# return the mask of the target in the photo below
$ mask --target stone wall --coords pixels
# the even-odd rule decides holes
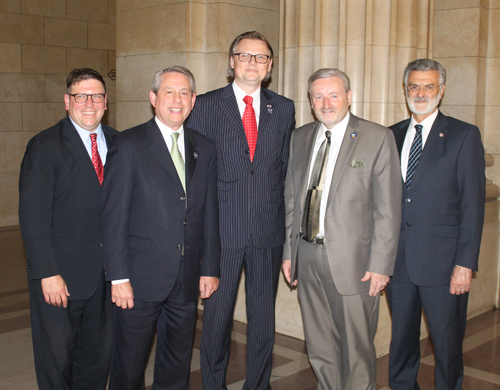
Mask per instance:
[[[116,23],[115,0],[0,0],[0,200],[0,226],[16,225],[18,221],[17,213],[18,203],[18,181],[20,165],[28,140],[37,133],[53,125],[67,115],[64,106],[65,80],[68,73],[73,69],[79,67],[90,67],[96,69],[104,76],[115,67],[115,27]],[[104,118],[105,123],[115,127],[115,82],[105,77],[108,91],[108,111]]]

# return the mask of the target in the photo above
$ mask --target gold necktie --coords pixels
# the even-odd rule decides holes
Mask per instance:
[[[319,218],[321,201],[325,178],[326,168],[331,142],[330,138],[331,132],[326,130],[325,134],[326,138],[321,145],[316,156],[312,171],[306,198],[304,212],[302,222],[302,233],[307,241],[311,241],[319,234]]]

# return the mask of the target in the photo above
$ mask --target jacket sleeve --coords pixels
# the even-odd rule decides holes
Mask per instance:
[[[132,166],[128,152],[120,136],[116,136],[108,151],[102,188],[102,213],[101,211],[104,262],[106,267],[106,280],[117,280],[130,278],[129,266],[127,258],[128,220],[131,197],[133,177]]]
[[[28,276],[29,280],[41,279],[60,274],[56,260],[53,222],[55,191],[57,179],[57,159],[45,144],[34,137],[29,143],[22,163],[19,184],[19,220],[28,260],[29,269]]]
[[[392,131],[387,131],[381,147],[374,167],[372,181],[373,221],[374,221],[370,256],[367,271],[373,272],[385,275],[392,275],[395,263],[398,243],[401,217],[401,175],[400,164],[396,145]]]
[[[217,178],[217,154],[214,146],[208,172],[209,176],[208,181],[208,186],[205,203],[204,221],[203,246],[201,276],[205,276],[220,277],[220,265],[221,249],[219,235],[219,214],[218,201]]]
[[[484,220],[485,200],[485,167],[484,152],[479,129],[475,126],[471,126],[464,139],[458,156],[457,171],[458,188],[460,201],[460,218],[458,242],[455,260],[455,264],[464,267],[474,270],[478,270],[478,260]]]

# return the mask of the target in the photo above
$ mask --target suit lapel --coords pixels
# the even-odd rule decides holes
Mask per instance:
[[[305,138],[304,146],[303,150],[305,151],[303,156],[297,160],[301,166],[301,172],[299,177],[302,177],[301,184],[302,182],[300,193],[300,200],[301,210],[304,210],[304,208],[307,192],[308,187],[309,175],[311,163],[314,146],[317,134],[321,127],[321,122],[315,121],[313,127],[307,134]]]
[[[359,125],[358,118],[351,113],[347,128],[346,129],[335,165],[328,197],[328,203],[331,203],[343,173],[346,168],[351,160],[352,151],[357,142],[358,138],[363,135],[358,133],[356,137],[351,137],[351,134],[355,134],[358,130]]]
[[[170,155],[169,151],[162,134],[156,123],[153,117],[146,125],[146,141],[148,144],[147,149],[154,157],[163,167],[178,183],[182,188],[182,184],[179,178],[177,171]]]
[[[237,134],[242,137],[246,141],[247,140],[240,113],[236,99],[233,89],[232,83],[225,87],[220,100],[221,107],[228,119],[232,124]]]
[[[184,133],[185,155],[186,179],[186,189],[188,188],[192,177],[196,168],[196,164],[198,159],[198,153],[196,149],[197,143],[192,133],[191,129],[184,127]]]
[[[398,128],[397,132],[393,132],[395,136],[395,139],[400,159],[401,159],[401,154],[404,142],[411,119],[412,118],[410,118],[401,123],[399,127]]]
[[[83,142],[82,143],[82,139],[73,125],[69,118],[66,118],[64,122],[63,129],[63,134],[65,138],[65,144],[77,161],[83,171],[91,178],[100,186],[96,172],[91,159]]]
[[[258,130],[259,135],[268,130],[267,124],[272,114],[273,110],[272,104],[271,97],[268,91],[261,87],[261,96],[259,121]]]
[[[436,118],[429,134],[426,141],[420,158],[415,170],[412,180],[411,186],[414,186],[426,168],[429,163],[433,158],[437,147],[442,140],[447,134],[447,121],[445,116],[440,112]],[[443,136],[439,136],[442,132]]]

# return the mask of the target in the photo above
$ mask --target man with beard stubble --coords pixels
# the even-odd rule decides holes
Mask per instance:
[[[218,161],[218,194],[220,218],[220,236],[222,250],[220,288],[211,298],[205,300],[201,349],[201,366],[204,390],[226,389],[226,374],[230,349],[232,319],[242,267],[245,271],[246,304],[248,321],[247,340],[246,380],[243,389],[270,389],[269,383],[271,374],[275,327],[275,299],[277,291],[283,244],[285,240],[284,216],[285,212],[283,193],[291,131],[295,126],[293,101],[260,86],[270,77],[273,61],[272,47],[263,35],[253,30],[237,36],[230,46],[228,56],[228,74],[235,81],[224,87],[199,96],[187,123],[190,127],[204,135],[216,144]]]
[[[436,357],[435,374],[436,389],[462,389],[464,371],[462,356],[462,345],[466,323],[468,298],[473,272],[477,270],[484,215],[485,189],[485,171],[484,152],[479,129],[475,126],[444,115],[437,108],[446,88],[446,69],[439,63],[430,59],[419,59],[408,63],[404,73],[404,81],[407,103],[412,114],[410,118],[392,126],[401,160],[402,182],[402,212],[399,244],[394,274],[387,288],[388,300],[392,316],[392,338],[390,350],[389,377],[392,390],[418,389],[417,376],[420,360],[419,341],[422,307],[425,313]]]

